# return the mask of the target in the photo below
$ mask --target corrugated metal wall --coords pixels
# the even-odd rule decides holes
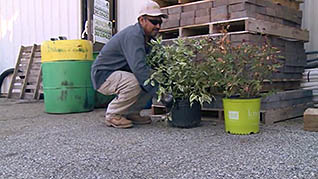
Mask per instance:
[[[301,6],[301,8],[303,11],[303,27],[304,29],[308,29],[310,32],[310,42],[305,44],[306,51],[318,51],[318,20],[317,22],[318,16],[318,1],[316,0],[304,0],[304,2]]]
[[[81,15],[80,0],[0,0],[0,74],[5,68],[14,67],[18,52],[21,45],[29,46],[35,43],[40,45],[44,40],[48,40],[52,37],[65,36],[69,39],[76,39],[80,38],[80,21]]]
[[[148,0],[117,0],[118,4],[118,31],[124,29],[124,28],[137,22],[137,17],[141,7],[144,2]]]

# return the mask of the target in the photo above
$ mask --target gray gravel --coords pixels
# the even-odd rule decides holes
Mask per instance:
[[[269,126],[261,125],[259,134],[241,136],[224,133],[224,123],[216,119],[206,118],[200,127],[189,129],[170,128],[165,122],[158,120],[154,121],[151,125],[139,126],[130,129],[122,130],[105,127],[101,121],[104,111],[100,109],[93,112],[63,115],[52,115],[44,113],[44,103],[18,103],[14,101],[0,98],[0,178],[91,178],[187,178],[225,178],[230,179],[253,178],[290,179],[294,178],[313,179],[318,179],[318,133],[303,131],[303,122],[301,118],[278,123]]]

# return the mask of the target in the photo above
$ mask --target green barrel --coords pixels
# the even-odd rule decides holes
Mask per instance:
[[[94,53],[93,51],[93,59],[95,60],[99,54],[99,51],[95,51]]]
[[[95,92],[93,88],[90,76],[91,66],[93,61],[89,60],[85,61],[62,61],[50,62],[42,63],[42,72],[44,96],[45,108],[46,113],[66,113],[85,112],[90,111],[94,109],[95,101]]]

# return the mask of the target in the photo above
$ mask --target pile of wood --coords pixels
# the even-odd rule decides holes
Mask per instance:
[[[205,0],[197,1],[189,0],[185,1],[179,0],[156,0],[165,6],[161,8],[162,12],[168,14],[169,18],[162,25],[161,33],[166,42],[179,37],[199,38],[207,36],[218,36],[222,35],[221,30],[225,27],[229,27],[227,31],[233,44],[245,42],[256,44],[263,42],[263,37],[266,36],[272,45],[280,49],[283,59],[279,59],[282,65],[278,72],[274,74],[270,82],[265,83],[264,92],[273,89],[281,91],[280,95],[285,95],[284,101],[297,101],[297,105],[292,102],[293,105],[287,106],[282,105],[278,102],[276,106],[263,109],[267,117],[263,116],[265,121],[271,117],[267,111],[276,110],[275,114],[279,120],[299,116],[307,107],[312,106],[311,100],[312,94],[308,96],[309,92],[303,92],[304,97],[297,98],[293,97],[295,89],[297,92],[301,87],[302,75],[306,65],[306,56],[304,48],[304,43],[309,41],[309,31],[301,29],[302,13],[299,9],[299,1],[291,0]],[[208,108],[213,109],[219,109],[223,106],[219,104],[213,104]],[[301,99],[306,97],[306,101]],[[283,112],[285,117],[282,116]]]
[[[42,80],[41,69],[41,45],[35,45],[31,46],[26,46],[28,47],[21,46],[19,54],[17,60],[13,75],[10,85],[7,98],[21,99],[36,100],[40,99],[41,92],[43,94]]]
[[[272,0],[270,1],[276,4],[288,7],[294,9],[299,9],[299,4],[304,2],[302,1],[304,0]],[[191,2],[195,2],[198,0],[153,0],[156,1],[161,7],[165,7],[174,5],[183,4]]]
[[[300,28],[302,16],[302,12],[296,9],[289,8],[272,2],[268,0],[205,0],[203,1],[198,1],[191,3],[189,3],[161,8],[163,12],[169,15],[169,20],[162,25],[162,29],[172,28],[177,27],[188,25],[198,24],[235,19],[246,17],[251,17],[256,19],[284,25],[292,27]]]
[[[260,34],[267,36],[273,46],[279,48],[284,59],[281,59],[283,67],[273,77],[273,83],[266,83],[264,91],[274,88],[281,90],[290,90],[299,88],[306,61],[306,57],[303,43],[309,41],[309,32],[301,29],[302,12],[296,9],[281,5],[283,1],[278,4],[272,1],[266,0],[204,0],[170,6],[161,8],[161,11],[169,15],[169,19],[163,22],[161,33],[165,40],[173,39],[179,37],[190,37],[215,36],[221,35],[221,29],[226,26],[231,37],[232,43],[240,43],[243,41],[253,43],[261,43],[264,41],[260,38]]]
[[[261,103],[261,121],[266,124],[272,124],[275,122],[291,118],[302,116],[305,110],[309,107],[313,106],[313,95],[312,90],[306,90],[300,89],[298,90],[291,90],[282,92],[278,92],[269,96],[262,98]],[[209,104],[204,104],[203,110],[215,110],[220,111],[219,118],[223,118],[222,112],[223,110],[222,98],[220,96],[216,96],[216,100]]]

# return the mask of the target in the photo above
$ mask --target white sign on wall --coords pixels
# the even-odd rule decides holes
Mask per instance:
[[[112,36],[112,23],[113,22],[109,21],[109,2],[106,0],[95,0],[94,3],[93,27],[94,41],[97,42],[103,43],[107,43]]]

